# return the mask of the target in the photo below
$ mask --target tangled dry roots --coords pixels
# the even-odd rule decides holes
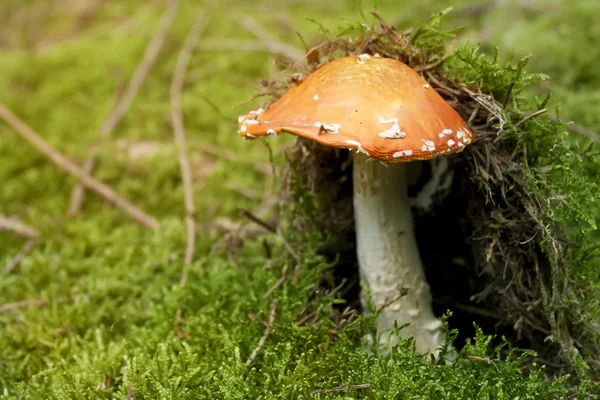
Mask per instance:
[[[268,96],[272,101],[280,97],[300,74],[307,74],[335,58],[355,54],[368,53],[401,60],[420,72],[441,95],[467,120],[477,140],[462,153],[450,157],[455,173],[451,193],[429,212],[414,215],[416,233],[438,314],[450,309],[454,312],[449,324],[461,332],[459,339],[471,336],[473,320],[488,333],[498,333],[520,347],[534,349],[538,354],[536,361],[544,364],[552,374],[574,373],[574,362],[580,353],[594,370],[597,357],[588,350],[597,348],[593,334],[582,324],[576,324],[582,317],[576,310],[570,310],[562,300],[570,290],[564,258],[565,244],[558,239],[560,232],[552,225],[544,204],[533,189],[525,160],[525,147],[516,137],[503,131],[502,105],[491,96],[482,93],[479,89],[445,77],[440,67],[448,53],[440,53],[432,59],[431,54],[413,47],[407,33],[400,33],[375,13],[379,21],[378,27],[364,27],[362,40],[354,42],[345,38],[326,40],[309,51],[303,63],[286,66],[291,75],[296,74],[288,81],[264,81],[260,96]],[[285,184],[287,201],[298,201],[298,187],[308,190],[321,206],[314,221],[304,221],[298,216],[293,223],[295,231],[317,228],[335,238],[323,246],[322,252],[333,259],[337,254],[344,269],[356,264],[352,202],[351,154],[346,150],[328,148],[305,139],[299,139],[287,154],[290,164]]]

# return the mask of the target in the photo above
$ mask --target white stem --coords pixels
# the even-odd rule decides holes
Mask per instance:
[[[430,288],[426,281],[414,234],[410,207],[407,196],[406,167],[403,163],[384,164],[363,154],[355,154],[353,171],[354,193],[354,208],[358,257],[361,279],[367,283],[376,307],[381,307],[388,301],[398,296],[403,288],[409,290],[407,294],[384,308],[378,320],[378,333],[383,333],[386,340],[396,321],[399,326],[410,323],[408,327],[401,330],[402,336],[415,338],[417,351],[422,354],[432,352],[443,343],[442,325],[432,312]]]

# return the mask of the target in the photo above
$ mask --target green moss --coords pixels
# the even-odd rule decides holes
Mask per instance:
[[[42,232],[34,248],[11,273],[0,272],[0,305],[27,300],[30,304],[0,312],[0,397],[5,398],[125,398],[129,383],[138,398],[313,398],[312,391],[344,385],[371,384],[365,389],[318,396],[322,398],[559,398],[572,393],[582,398],[597,395],[598,388],[585,380],[567,390],[561,377],[548,385],[543,367],[532,366],[523,373],[522,364],[531,354],[490,349],[489,338],[479,331],[454,363],[431,363],[414,354],[411,341],[402,341],[391,354],[371,354],[361,341],[374,322],[361,316],[332,335],[340,295],[336,290],[314,289],[333,267],[315,253],[321,239],[318,234],[305,236],[295,284],[290,276],[266,301],[261,297],[280,277],[283,265],[296,266],[275,235],[242,235],[242,246],[221,248],[223,233],[212,225],[201,225],[194,263],[185,289],[178,286],[185,244],[183,193],[169,119],[168,89],[177,54],[201,4],[184,1],[159,59],[127,115],[108,142],[102,143],[97,176],[161,221],[158,232],[148,232],[91,193],[81,214],[73,219],[64,218],[74,180],[58,170],[6,126],[0,122],[0,214],[18,217]],[[90,144],[99,142],[97,131],[138,63],[161,15],[163,2],[106,2],[77,24],[80,11],[44,14],[44,1],[10,1],[0,16],[0,88],[0,99],[58,149],[79,162],[86,158]],[[225,182],[263,194],[274,180],[253,168],[270,160],[267,147],[238,140],[235,121],[216,113],[203,97],[229,117],[242,112],[231,108],[253,94],[255,82],[269,75],[269,57],[266,53],[198,51],[192,59],[183,95],[183,109],[194,170],[199,223],[208,223],[221,216],[241,222],[237,208],[257,209],[262,201],[229,189]],[[551,195],[568,190],[568,198],[548,196],[553,221],[567,228],[569,238],[581,246],[569,252],[576,284],[583,286],[579,297],[567,297],[567,305],[598,307],[591,293],[598,289],[599,236],[593,230],[598,194],[592,180],[598,174],[597,153],[545,121],[530,120],[528,128],[534,133],[526,139],[535,181]],[[593,128],[600,128],[594,106],[599,97],[600,78],[588,67],[595,55],[574,52],[582,37],[593,42],[595,25],[572,22],[593,15],[582,0],[567,8],[571,23],[562,27],[561,40],[572,40],[572,57],[556,57],[552,51],[536,52],[557,13],[526,17],[537,21],[526,42],[511,42],[517,55],[535,52],[530,68],[553,73],[553,90],[564,104],[561,113]],[[319,35],[310,17],[334,32],[343,21],[361,21],[358,2],[331,2],[306,5],[231,3],[217,7],[204,40],[254,40],[236,21],[246,15],[255,15],[284,41],[300,45],[294,32],[300,30],[309,43]],[[421,3],[380,1],[381,14],[390,18],[398,16],[406,26],[443,7],[436,0]],[[279,299],[275,328],[251,368],[243,366],[264,331],[264,326],[249,319],[249,312],[268,321],[270,301]],[[444,27],[467,25],[465,36],[479,35],[463,1],[451,1],[459,7],[445,19]],[[0,235],[0,268],[9,263],[25,242],[2,231]],[[162,150],[151,156],[134,159],[125,156],[132,142],[150,141]],[[507,81],[494,82],[492,70],[471,78],[499,96]],[[281,149],[291,141],[271,141],[279,180],[285,163]],[[231,160],[202,151],[206,143],[222,146],[237,156]],[[296,323],[306,305],[319,316],[318,323],[300,326]],[[546,89],[536,84],[514,94],[528,102]],[[477,23],[501,21],[499,8],[480,15]],[[500,22],[492,25],[492,44],[504,30]],[[536,107],[532,101],[519,111],[524,115]],[[180,306],[185,322],[177,325],[176,313]],[[267,243],[275,257],[268,259],[262,241]]]

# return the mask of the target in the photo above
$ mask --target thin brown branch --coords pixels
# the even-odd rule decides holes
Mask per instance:
[[[471,355],[464,355],[464,358],[468,359],[473,361],[482,362],[493,365],[497,372],[500,373],[500,371],[498,367],[495,362],[488,357],[487,356],[483,357]]]
[[[274,327],[275,319],[277,311],[278,305],[278,300],[276,299],[271,303],[270,308],[270,314],[268,324],[265,330],[263,335],[259,341],[256,347],[246,362],[245,365],[246,368],[249,368],[254,361],[258,355],[260,351],[264,346]]]
[[[421,66],[417,66],[413,69],[418,72],[421,72],[430,70],[438,66],[444,62],[450,55],[456,43],[456,39],[454,39],[447,48],[443,56],[439,59],[432,63],[425,65]]]
[[[203,12],[195,21],[186,39],[178,57],[172,79],[170,90],[171,112],[171,119],[174,137],[178,148],[178,157],[184,189],[186,216],[186,229],[187,241],[184,262],[184,266],[180,278],[180,285],[185,286],[187,279],[187,270],[193,259],[194,254],[196,233],[195,212],[192,177],[189,160],[187,154],[187,149],[181,102],[181,94],[187,69],[195,48],[210,19],[210,12]]]
[[[277,288],[283,284],[283,283],[287,278],[288,270],[288,266],[289,265],[285,264],[282,269],[282,273],[280,278],[277,281],[263,296],[263,300],[266,300]]]
[[[428,78],[428,80],[433,82],[440,88],[451,94],[455,95],[456,96],[460,96],[461,92],[458,90],[451,88],[443,83],[438,79],[436,78],[434,74],[430,73],[429,71],[425,71],[426,74]]]
[[[404,287],[400,289],[400,293],[397,295],[389,299],[383,304],[377,308],[376,313],[378,313],[385,309],[398,300],[408,294],[408,289]]]
[[[23,248],[19,252],[6,266],[4,272],[7,274],[11,272],[34,247],[36,242],[34,238],[28,239]]]
[[[32,303],[32,301],[30,300],[21,300],[23,301],[19,301],[0,305],[0,312],[4,312],[18,309],[27,307],[28,305]],[[35,304],[37,307],[41,307],[45,305],[47,303],[46,300],[40,298],[35,300]]]
[[[505,94],[505,96],[502,103],[502,108],[505,109],[506,109],[507,106],[510,99],[510,96],[514,87],[515,83],[515,81],[512,81],[509,85]]]
[[[136,400],[137,398],[132,384],[130,383],[132,382],[128,382],[127,387],[127,400]]]
[[[248,313],[248,318],[252,320],[254,322],[262,325],[266,327],[268,327],[269,326],[267,322],[262,319],[258,317],[254,314],[250,313]]]
[[[27,307],[31,304],[33,304],[37,307],[42,307],[48,304],[48,301],[40,297],[36,298],[38,299],[33,300],[29,299],[0,305],[0,312],[4,312],[11,311]],[[60,303],[64,303],[68,301],[75,301],[81,298],[87,298],[87,295],[74,295],[69,298],[61,298],[57,300]]]
[[[290,244],[284,236],[280,231],[280,230],[272,226],[252,213],[248,210],[244,209],[240,209],[241,214],[243,215],[257,224],[270,232],[275,233],[279,238],[290,255],[296,260],[298,260],[298,256]]]
[[[246,17],[240,21],[240,24],[258,38],[270,52],[281,55],[287,58],[291,61],[296,62],[304,57],[304,53],[295,47],[280,41],[280,40],[265,29],[252,17]]]
[[[324,394],[340,392],[346,392],[350,390],[357,390],[369,388],[372,384],[360,384],[356,385],[351,385],[347,386],[345,385],[332,388],[328,389],[321,389],[315,390],[311,392],[312,395],[317,394]]]
[[[38,233],[36,229],[21,222],[15,219],[11,219],[4,216],[0,214],[0,232],[5,231],[10,231],[19,236],[26,237],[31,239],[37,237]],[[0,104],[0,118],[2,115],[2,107]]]
[[[543,108],[525,117],[520,121],[515,124],[516,128],[517,127],[521,125],[527,121],[538,116],[547,112],[547,108]]]
[[[476,103],[470,116],[467,123],[468,123],[469,127],[477,115],[479,111],[480,107],[480,103]]]
[[[257,224],[272,233],[277,233],[277,229],[265,221],[261,219],[248,210],[246,209],[240,209],[240,213],[244,216]]]
[[[77,164],[52,147],[45,141],[26,124],[10,111],[4,105],[0,104],[0,119],[2,119],[10,126],[23,138],[31,144],[54,163],[57,167],[75,177],[87,188],[95,191],[107,200],[121,209],[139,223],[151,229],[156,229],[158,225],[157,221],[151,216],[145,213],[130,202],[126,200],[119,195],[110,187],[94,178],[81,169]]]
[[[203,51],[212,52],[216,51],[221,52],[258,52],[273,53],[273,51],[258,40],[241,41],[238,39],[217,39],[208,41],[198,44],[198,51]]]
[[[126,113],[135,98],[152,67],[157,59],[166,35],[176,16],[179,0],[167,0],[167,5],[161,20],[157,31],[148,44],[144,55],[139,65],[131,79],[123,95],[115,107],[101,126],[99,132],[101,138],[105,139],[111,136],[114,130]],[[84,201],[85,194],[84,185],[80,182],[73,190],[71,194],[71,200],[68,212],[69,215],[77,214],[80,210]],[[83,168],[86,174],[91,175],[97,163],[98,151],[98,147],[92,147],[90,158],[85,161]]]

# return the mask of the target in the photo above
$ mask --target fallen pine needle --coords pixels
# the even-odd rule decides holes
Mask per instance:
[[[25,224],[19,221],[8,218],[0,214],[0,231],[10,231],[14,233],[19,236],[30,238],[34,238],[38,236],[38,233],[36,229]],[[1,115],[1,104],[0,106],[0,117]]]
[[[133,204],[120,196],[110,187],[89,175],[74,162],[52,147],[29,126],[10,111],[4,105],[0,104],[0,119],[2,119],[10,126],[23,138],[53,162],[59,168],[77,178],[87,188],[95,191],[107,200],[120,208],[131,217],[141,224],[151,229],[158,229],[158,223],[153,217],[145,213]]]
[[[369,388],[372,384],[357,384],[359,385],[340,386],[328,389],[320,389],[312,391],[311,394],[323,394],[339,392],[345,392],[351,390],[357,390]]]
[[[295,47],[282,42],[264,28],[252,17],[246,17],[240,21],[240,24],[259,39],[270,52],[282,55],[291,61],[296,62],[304,57],[304,52]]]
[[[48,304],[48,301],[40,297],[34,300],[28,299],[30,300],[24,300],[0,305],[0,312],[5,312],[19,309],[24,308],[33,303],[36,307],[42,307]],[[69,299],[74,302],[80,298],[87,298],[87,295],[74,295]],[[68,299],[62,298],[57,300],[60,303],[66,303]]]
[[[244,209],[240,209],[241,214],[257,224],[270,232],[275,233],[282,242],[284,246],[288,252],[296,261],[299,260],[298,256],[290,244],[285,238],[279,229],[275,228],[265,221],[261,219],[248,210]]]
[[[278,306],[278,300],[276,299],[270,304],[270,314],[268,324],[265,329],[263,336],[260,339],[256,347],[246,362],[244,367],[248,368],[254,361],[258,355],[260,351],[264,346],[273,329],[277,310]]]
[[[288,266],[286,263],[282,269],[282,274],[280,278],[278,280],[263,296],[263,300],[266,300],[278,287],[282,285],[285,280],[287,279],[288,270]]]
[[[4,272],[7,274],[11,272],[21,261],[33,248],[36,242],[34,238],[30,238],[16,256],[9,262],[5,268]]]
[[[178,0],[167,0],[167,6],[156,33],[152,38],[147,47],[143,58],[131,79],[122,97],[120,98],[115,107],[101,126],[99,131],[102,138],[107,138],[111,136],[115,128],[120,122],[132,103],[152,67],[157,59],[166,35],[175,18],[178,6]],[[80,183],[73,189],[71,196],[71,200],[67,215],[76,215],[80,210],[84,201],[85,194],[84,185]],[[97,163],[98,151],[96,147],[91,149],[91,156],[84,162],[83,169],[87,175],[91,175]]]
[[[208,24],[210,17],[210,12],[205,12],[196,19],[196,20],[186,39],[178,57],[172,79],[170,90],[171,112],[171,120],[173,128],[173,132],[178,150],[178,156],[184,189],[184,195],[186,214],[186,231],[187,241],[184,262],[184,266],[180,278],[180,285],[185,286],[187,279],[187,271],[188,267],[192,262],[194,254],[196,233],[196,224],[194,218],[195,210],[192,177],[189,160],[187,154],[187,149],[181,102],[181,93],[190,59],[202,33]]]
[[[527,121],[538,116],[547,112],[547,108],[543,108],[525,117],[520,121],[515,124],[515,127],[517,127],[521,125]]]
[[[127,387],[127,400],[136,400],[137,398],[133,387],[131,383],[132,382],[128,382]]]

